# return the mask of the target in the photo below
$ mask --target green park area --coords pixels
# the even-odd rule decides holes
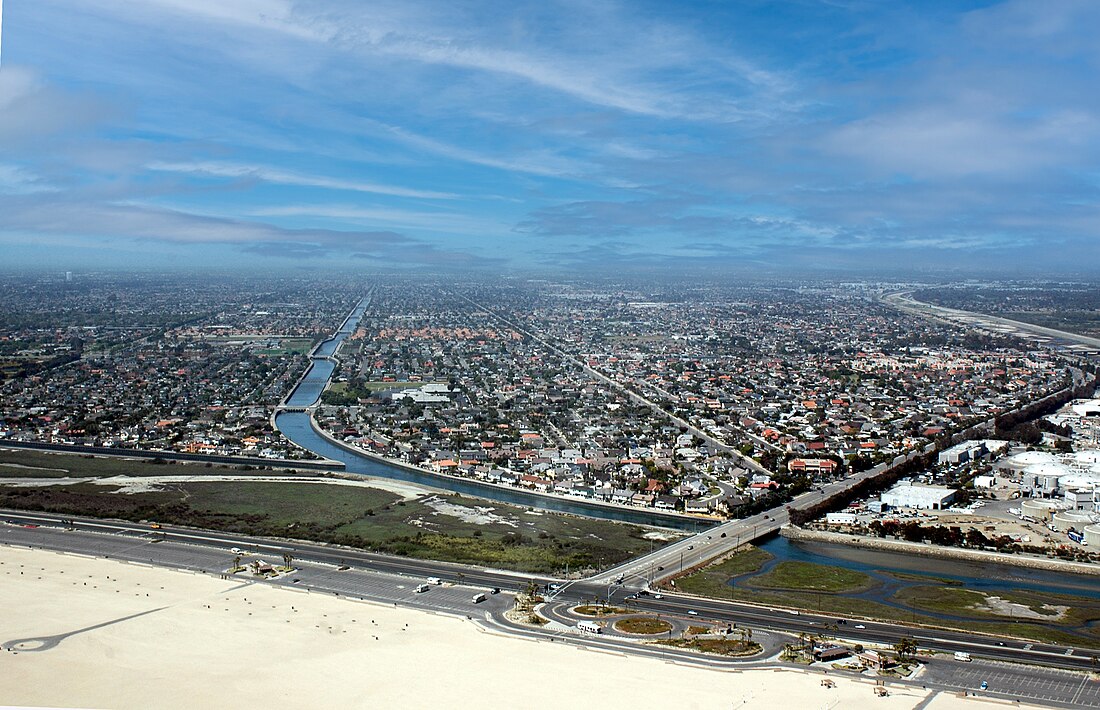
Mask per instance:
[[[452,494],[424,494],[408,498],[376,488],[315,482],[191,481],[145,492],[123,493],[118,486],[89,483],[26,487],[0,486],[0,507],[173,524],[261,536],[275,536],[333,543],[416,558],[448,561],[535,573],[560,573],[611,566],[652,548],[652,531],[636,526],[526,509]],[[186,474],[186,467],[156,466],[162,474]]]
[[[313,346],[312,340],[305,338],[286,338],[280,340],[277,346],[259,349],[255,352],[262,355],[284,355],[307,354],[312,350]]]

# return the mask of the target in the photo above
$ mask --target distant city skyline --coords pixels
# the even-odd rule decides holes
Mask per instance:
[[[1100,109],[1094,88],[1100,53],[1091,31],[1100,21],[1100,5],[1089,2],[636,2],[467,3],[262,0],[0,0],[0,251],[7,268],[76,271],[83,268],[376,269],[537,272],[791,270],[1095,275],[1100,270],[1098,176],[1100,172]]]

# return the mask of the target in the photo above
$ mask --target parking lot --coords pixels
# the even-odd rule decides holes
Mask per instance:
[[[1033,667],[987,661],[962,662],[942,661],[928,666],[921,678],[922,682],[939,685],[958,686],[979,694],[1002,698],[1065,703],[1081,707],[1100,707],[1100,681],[1086,673],[1050,668]],[[979,690],[983,681],[989,685],[987,690]]]

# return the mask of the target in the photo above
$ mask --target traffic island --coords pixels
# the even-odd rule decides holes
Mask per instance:
[[[672,639],[656,641],[657,644],[692,650],[707,654],[728,657],[746,657],[756,655],[763,651],[762,646],[754,641],[737,639],[701,638],[692,638]]]

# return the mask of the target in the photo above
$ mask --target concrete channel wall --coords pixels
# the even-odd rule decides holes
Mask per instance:
[[[964,560],[989,564],[1000,564],[1074,574],[1100,575],[1100,565],[1059,560],[1019,554],[1011,554],[942,546],[891,539],[805,529],[793,526],[785,526],[779,533],[790,540],[841,544],[853,547],[921,555],[934,558]]]

